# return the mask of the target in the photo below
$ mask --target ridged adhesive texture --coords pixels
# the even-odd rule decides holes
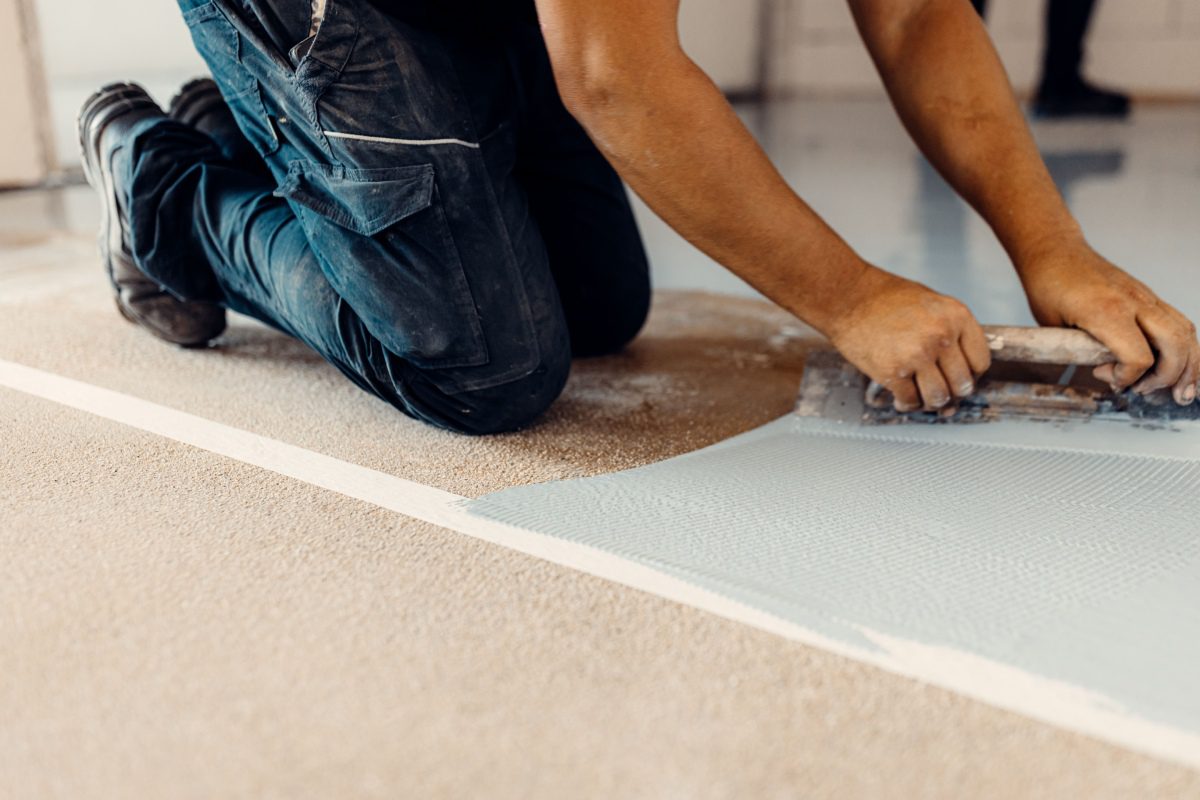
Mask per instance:
[[[708,449],[625,473],[507,490],[470,503],[473,514],[610,552],[771,614],[865,654],[901,641],[967,654],[1067,687],[1107,711],[1200,735],[1200,427],[1144,429],[1100,423],[1070,427],[1027,422],[987,426],[865,427],[789,417]]]

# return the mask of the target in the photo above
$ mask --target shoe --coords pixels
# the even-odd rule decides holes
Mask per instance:
[[[185,347],[202,347],[223,333],[226,324],[224,308],[211,303],[179,300],[136,266],[131,252],[128,217],[123,192],[118,185],[112,167],[113,158],[124,145],[125,136],[135,124],[147,118],[164,117],[163,112],[141,87],[130,83],[116,83],[105,86],[85,101],[77,120],[83,167],[88,183],[100,194],[102,211],[99,238],[100,253],[115,292],[116,305],[121,315],[164,340]]]
[[[1043,87],[1038,91],[1034,104],[1034,114],[1040,118],[1097,117],[1106,118],[1126,118],[1129,114],[1131,105],[1129,96],[1122,93],[1101,89],[1080,80],[1066,87],[1058,88]]]
[[[266,173],[266,166],[262,159],[238,126],[216,83],[211,78],[196,78],[183,85],[169,103],[167,114],[171,118],[186,124],[213,139],[219,146],[223,155],[233,163],[245,169]]]

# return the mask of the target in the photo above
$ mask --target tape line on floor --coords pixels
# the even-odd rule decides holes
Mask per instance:
[[[469,507],[472,502],[461,496],[341,460],[125,394],[0,359],[0,385],[208,451],[451,530],[694,607],[908,677],[937,685],[993,705],[1200,769],[1200,736],[1130,715],[1122,708],[1112,708],[1082,688],[954,649],[913,642],[859,626],[860,643],[795,623],[764,609],[764,603],[744,602],[732,591],[709,587],[668,565],[615,552],[611,547],[538,532],[534,522],[515,524],[497,517],[485,499],[478,507],[493,512],[490,519]],[[744,436],[763,436],[762,430]]]

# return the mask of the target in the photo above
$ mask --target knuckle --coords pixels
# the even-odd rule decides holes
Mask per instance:
[[[961,321],[966,313],[966,308],[962,302],[952,298],[947,298],[945,302],[943,316],[945,320],[956,323]]]
[[[1126,317],[1132,315],[1134,303],[1130,299],[1118,295],[1107,297],[1097,303],[1097,310],[1100,316],[1112,319],[1116,319]]]
[[[902,348],[900,354],[902,366],[902,371],[912,373],[927,360],[927,354],[925,345],[921,342],[917,342],[906,345]]]
[[[940,353],[941,350],[948,346],[948,335],[946,331],[941,330],[937,330],[922,340],[915,349],[914,355],[921,363],[926,364],[935,360]]]
[[[1121,282],[1120,289],[1120,293],[1131,302],[1138,305],[1157,305],[1159,301],[1156,295],[1144,284],[1139,281],[1132,279]]]

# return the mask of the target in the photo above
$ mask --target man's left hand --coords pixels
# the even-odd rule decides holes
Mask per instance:
[[[1118,391],[1131,387],[1140,394],[1171,387],[1176,403],[1189,406],[1196,398],[1200,371],[1200,345],[1195,324],[1180,312],[1160,299],[1153,291],[1081,242],[1049,251],[1021,265],[1020,273],[1034,316],[1041,325],[1075,327],[1091,333],[1117,356],[1119,363],[1099,366],[1094,375]]]

